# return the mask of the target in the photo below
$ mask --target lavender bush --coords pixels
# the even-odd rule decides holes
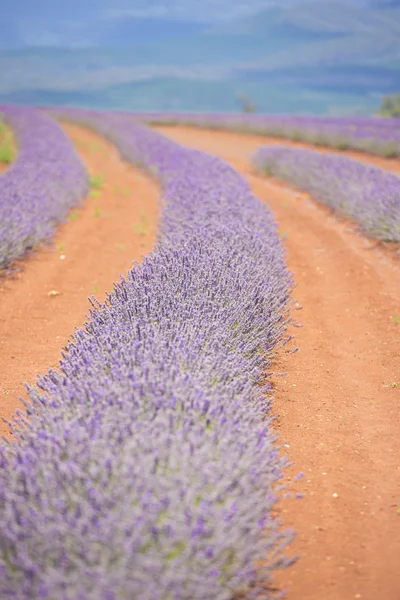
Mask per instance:
[[[16,160],[4,174],[0,175],[0,271],[8,267],[13,260],[20,257],[28,250],[51,236],[58,224],[66,218],[68,212],[85,194],[88,188],[88,182],[84,167],[70,142],[56,122],[34,109],[8,106],[0,106],[0,111],[16,136],[19,150]]]
[[[353,149],[388,157],[400,157],[400,126],[399,119],[393,118],[371,117],[356,117],[348,118],[332,117],[241,114],[147,113],[142,113],[134,116],[139,118],[146,123],[172,125],[187,125],[210,129],[223,130],[229,130],[278,137],[324,146],[332,147],[340,150]]]
[[[259,172],[276,176],[296,185],[331,207],[356,220],[367,233],[376,238],[391,241],[400,242],[400,178],[391,173],[346,157],[335,154],[321,154],[313,150],[297,149],[282,146],[265,146],[260,148],[254,157],[253,164]]]
[[[156,249],[115,286],[105,305],[94,303],[89,320],[67,347],[59,372],[52,370],[39,380],[39,389],[30,389],[31,403],[13,430],[18,443],[1,445],[0,498],[0,594],[3,599],[61,598],[69,600],[155,599],[219,600],[257,597],[272,598],[271,570],[288,565],[281,552],[291,537],[272,516],[285,459],[280,457],[268,416],[266,358],[283,338],[290,282],[272,215],[252,194],[246,182],[226,163],[200,152],[188,149],[121,117],[69,110],[62,116],[91,126],[117,143],[124,157],[158,177],[162,185],[163,214]]]

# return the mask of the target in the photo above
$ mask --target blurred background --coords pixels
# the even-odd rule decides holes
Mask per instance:
[[[379,111],[384,97],[400,91],[400,0],[164,0],[16,0],[12,2],[1,0],[0,23],[0,103],[69,105],[144,111],[185,111],[303,113],[335,115],[374,114]],[[391,112],[391,100],[386,98],[386,110]]]

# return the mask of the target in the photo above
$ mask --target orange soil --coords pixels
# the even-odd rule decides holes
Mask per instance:
[[[128,164],[121,161],[115,148],[93,133],[71,125],[65,125],[64,129],[70,135],[90,173],[94,175],[102,173],[105,186],[84,200],[84,206],[70,213],[71,219],[56,232],[54,249],[43,247],[22,262],[23,271],[14,278],[0,279],[0,417],[10,419],[16,408],[22,406],[17,397],[25,395],[24,380],[33,384],[36,373],[44,374],[51,366],[57,366],[61,353],[75,327],[82,326],[89,309],[88,296],[94,295],[102,302],[105,298],[105,291],[111,291],[114,283],[131,268],[134,260],[138,261],[153,249],[159,212],[157,186]],[[6,433],[9,427],[0,421],[0,434]]]
[[[288,600],[400,600],[400,434],[400,324],[393,318],[400,315],[400,263],[356,231],[353,226],[332,216],[332,212],[282,183],[253,175],[249,158],[260,144],[270,143],[270,138],[173,126],[155,128],[179,142],[216,154],[228,161],[247,178],[257,196],[269,204],[279,223],[288,253],[288,264],[298,285],[293,294],[303,309],[292,314],[305,325],[293,331],[300,352],[280,360],[275,372],[288,371],[288,376],[275,378],[275,408],[280,414],[278,423],[282,442],[286,442],[295,467],[289,470],[288,477],[303,470],[306,477],[290,487],[306,494],[304,499],[289,499],[282,502],[283,523],[299,532],[290,552],[301,555],[297,564],[277,576],[277,583],[288,591]],[[400,162],[352,152],[348,155],[400,173]]]

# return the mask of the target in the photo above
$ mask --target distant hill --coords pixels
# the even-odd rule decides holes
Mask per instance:
[[[206,110],[233,110],[239,106],[235,98],[239,92],[249,95],[262,110],[277,112],[296,112],[296,102],[303,112],[367,112],[379,106],[381,95],[400,90],[400,0],[362,0],[350,2],[327,0],[287,0],[258,11],[227,21],[218,16],[213,20],[201,20],[193,7],[194,18],[190,21],[187,1],[185,14],[179,18],[158,16],[137,18],[126,7],[106,17],[106,0],[68,1],[69,21],[55,0],[36,0],[49,6],[43,21],[36,20],[33,3],[25,16],[32,24],[19,23],[17,34],[11,16],[0,21],[0,40],[9,42],[7,47],[0,51],[0,101],[32,102],[46,104],[51,97],[56,104],[80,104],[143,110],[148,103],[149,109]],[[161,6],[155,2],[146,2],[141,8],[150,10]],[[81,8],[81,21],[75,21],[73,17]],[[266,4],[253,0],[248,7]],[[214,2],[220,7],[228,2]]]

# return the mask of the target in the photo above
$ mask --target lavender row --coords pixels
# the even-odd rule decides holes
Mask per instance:
[[[71,110],[63,116],[96,129],[118,145],[124,157],[158,177],[162,185],[163,214],[156,249],[115,286],[105,305],[95,304],[84,330],[77,330],[64,355],[60,372],[51,371],[39,380],[39,389],[30,389],[29,424],[22,417],[14,433],[18,442],[1,446],[0,481],[0,594],[3,599],[61,598],[68,600],[142,598],[149,600],[228,600],[235,597],[274,597],[269,587],[273,570],[288,564],[282,553],[291,536],[271,514],[276,501],[285,460],[280,455],[270,424],[266,359],[278,343],[284,343],[285,312],[291,285],[273,217],[251,192],[246,182],[228,165],[206,154],[185,148],[127,119]]]
[[[335,154],[322,154],[312,150],[296,149],[283,146],[265,146],[260,148],[253,158],[253,164],[259,172],[279,177],[308,192],[332,208],[357,221],[368,234],[379,239],[400,242],[400,178],[391,173],[346,157]]]
[[[342,150],[352,149],[388,157],[400,157],[400,119],[376,117],[350,118],[306,116],[288,116],[231,114],[151,113],[141,113],[139,116],[142,121],[155,124],[180,125],[187,125],[211,129],[235,131],[285,138],[297,141],[302,141],[312,144],[331,147]]]
[[[16,160],[4,174],[0,175],[0,271],[8,267],[13,260],[20,257],[37,244],[49,238],[57,227],[66,217],[68,212],[85,194],[88,188],[88,181],[85,169],[69,140],[55,121],[34,109],[8,106],[0,106],[0,111],[15,134],[19,150]]]

